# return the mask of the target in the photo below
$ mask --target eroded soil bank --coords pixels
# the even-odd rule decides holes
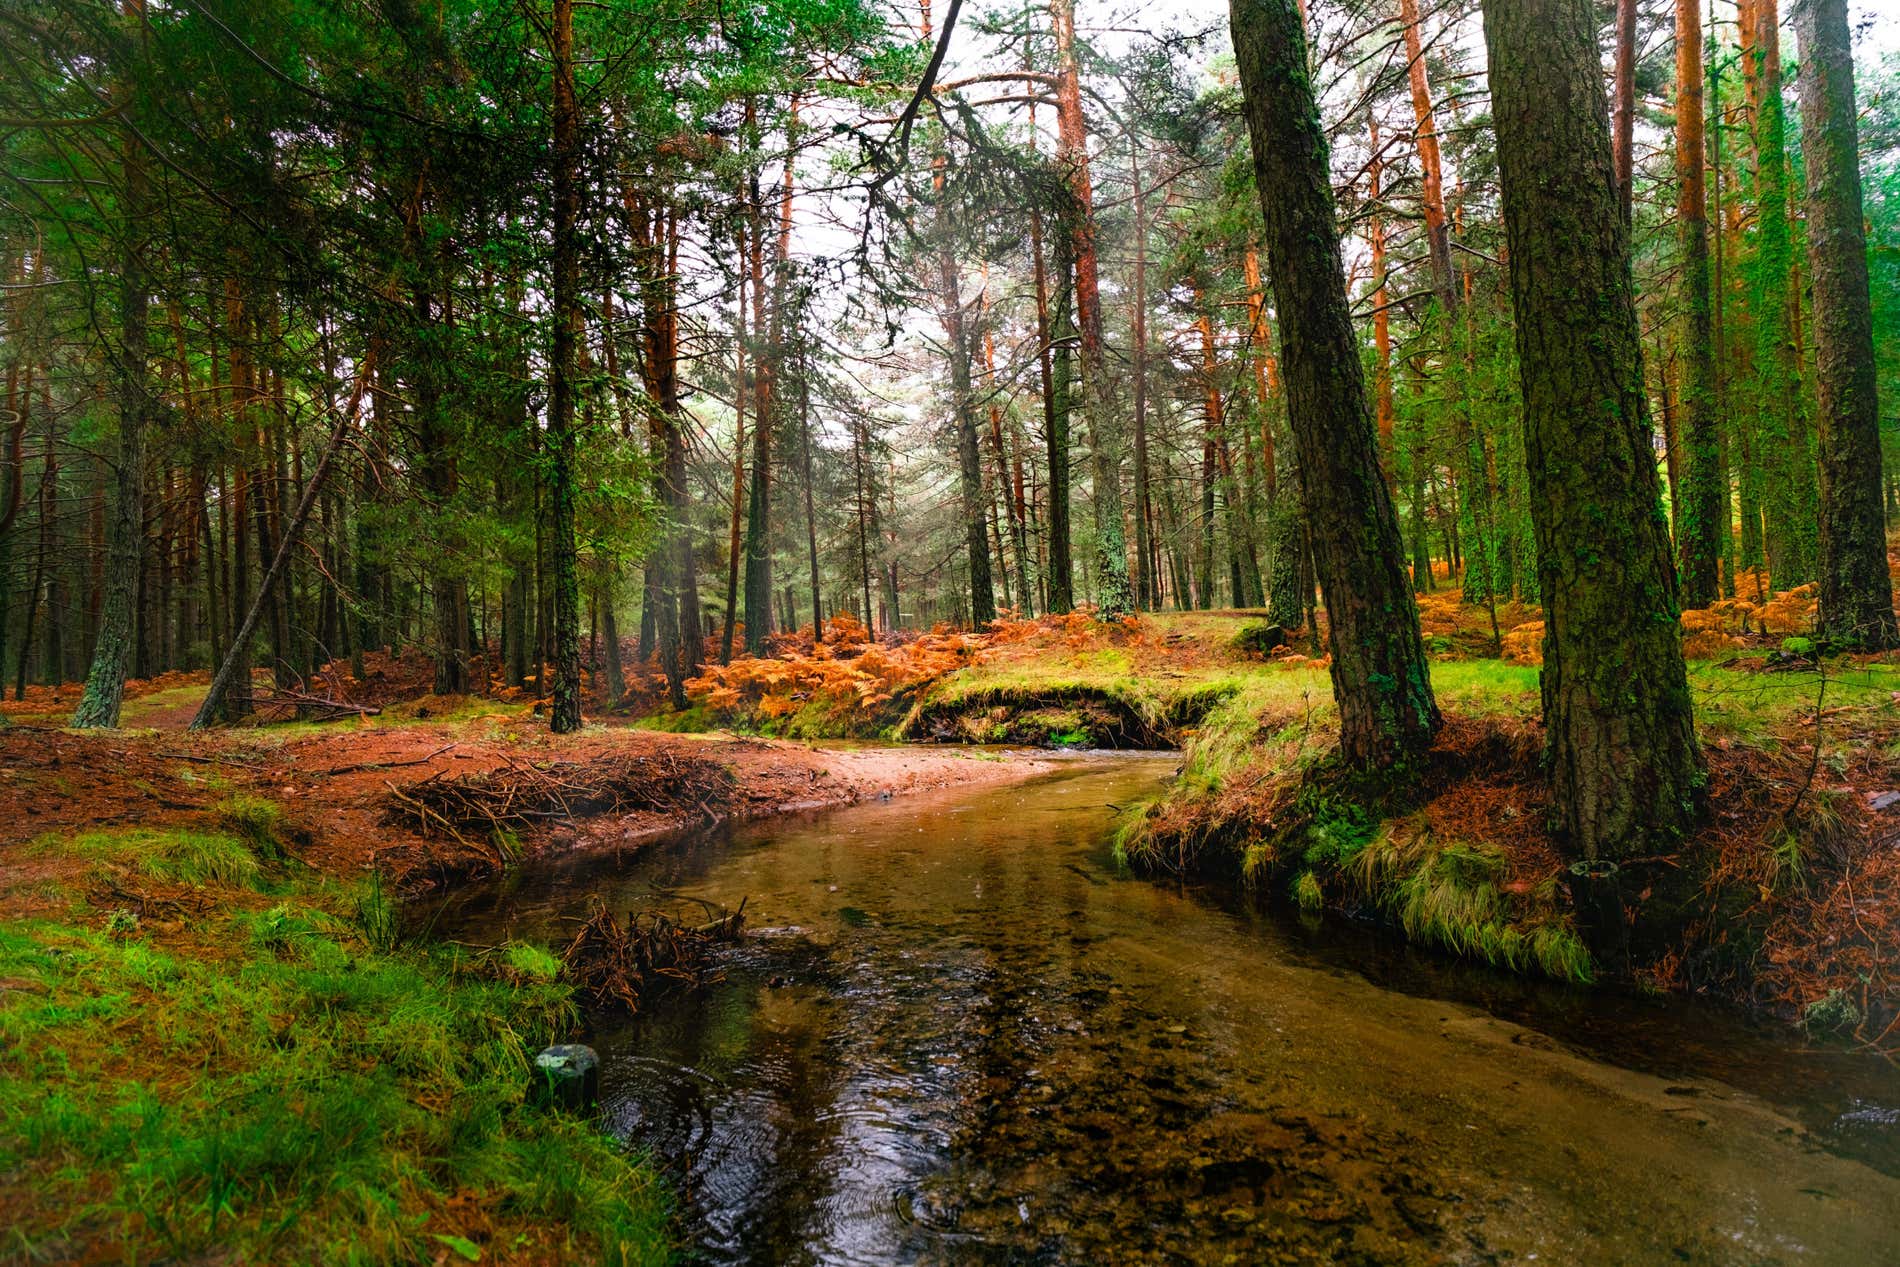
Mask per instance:
[[[375,870],[400,891],[414,893],[505,867],[524,855],[583,848],[628,848],[675,829],[794,810],[818,808],[954,785],[989,784],[1026,777],[1042,767],[1027,754],[813,744],[722,735],[670,735],[619,728],[595,728],[557,738],[536,717],[495,715],[407,725],[301,727],[210,733],[133,732],[91,733],[23,726],[0,728],[0,792],[14,808],[0,825],[0,851],[9,872],[0,915],[24,909],[28,879],[50,879],[76,864],[60,852],[21,850],[28,841],[125,826],[218,829],[235,797],[257,797],[276,803],[296,858],[319,871],[345,876]],[[391,818],[392,794],[432,780],[468,780],[526,767],[589,766],[631,759],[647,762],[663,791],[682,766],[722,768],[730,778],[705,782],[704,795],[681,798],[680,807],[604,815],[556,816],[504,843],[473,833],[407,829]]]

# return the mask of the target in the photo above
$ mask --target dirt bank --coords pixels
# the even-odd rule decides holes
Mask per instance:
[[[715,735],[675,736],[604,727],[556,738],[535,718],[489,716],[450,722],[211,733],[84,732],[21,726],[0,728],[0,794],[13,808],[0,825],[0,853],[9,881],[0,890],[0,916],[34,907],[33,895],[76,864],[71,853],[24,849],[33,840],[129,827],[228,828],[259,797],[281,808],[281,832],[300,861],[327,874],[350,875],[373,869],[402,892],[415,893],[502,867],[519,856],[586,847],[625,847],[695,824],[837,805],[944,786],[1017,780],[1047,767],[1032,759],[955,751],[847,748]],[[687,809],[554,818],[507,841],[407,828],[390,821],[395,794],[430,780],[479,780],[507,770],[585,770],[597,762],[627,764],[630,757],[647,760],[659,780],[684,767],[724,769],[731,777],[708,782]]]

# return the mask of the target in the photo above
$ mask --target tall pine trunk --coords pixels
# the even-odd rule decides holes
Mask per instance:
[[[552,459],[549,470],[549,516],[553,537],[551,554],[554,596],[554,683],[550,711],[550,730],[555,733],[571,733],[582,725],[579,637],[579,589],[575,515],[575,378],[580,338],[579,123],[573,56],[573,0],[553,0],[550,44],[553,66],[553,169],[552,336],[550,357],[549,424]]]
[[[1816,549],[1817,478],[1812,441],[1800,399],[1798,362],[1790,313],[1795,271],[1793,235],[1789,211],[1789,184],[1776,0],[1740,0],[1745,85],[1754,114],[1757,219],[1754,288],[1756,400],[1760,440],[1756,455],[1764,477],[1765,545],[1772,587],[1783,590],[1813,580]]]
[[[1072,253],[1067,236],[1059,234],[1055,249],[1057,299],[1045,344],[1054,343],[1046,412],[1046,444],[1048,464],[1049,542],[1047,609],[1057,615],[1069,613],[1074,607],[1074,589],[1071,520],[1071,404],[1074,392],[1075,331],[1071,318],[1073,306]]]
[[[1854,76],[1845,0],[1795,0],[1794,15],[1803,63],[1800,84],[1815,327],[1820,485],[1818,632],[1831,640],[1876,650],[1900,645],[1886,551],[1875,352],[1859,168]]]
[[[119,343],[116,360],[115,390],[119,429],[115,498],[106,544],[107,571],[91,668],[71,725],[77,728],[110,728],[118,726],[129,659],[136,634],[136,603],[143,544],[143,461],[148,402],[148,297],[138,233],[146,191],[138,139],[128,130],[123,142],[121,176],[125,238],[120,247]],[[144,0],[125,0],[124,9],[134,44],[143,45]]]
[[[1342,267],[1326,139],[1318,114],[1301,16],[1295,0],[1232,0],[1232,24],[1282,344],[1283,373],[1315,566],[1326,597],[1332,680],[1340,716],[1342,757],[1356,767],[1408,764],[1422,755],[1440,724],[1401,550],[1396,514],[1383,477]]]
[[[1702,51],[1699,0],[1678,0],[1676,7],[1677,70],[1676,149],[1679,183],[1677,210],[1685,317],[1680,433],[1684,473],[1677,525],[1683,603],[1691,607],[1706,607],[1718,597],[1718,570],[1728,530],[1727,474],[1722,459],[1721,422],[1717,413],[1714,315],[1704,171],[1705,127]]]
[[[1129,575],[1123,511],[1121,420],[1109,397],[1098,276],[1097,235],[1078,67],[1074,47],[1074,0],[1051,0],[1057,62],[1058,162],[1070,194],[1063,219],[1072,248],[1075,316],[1080,337],[1081,401],[1089,433],[1096,556],[1096,592],[1098,615],[1105,620],[1119,619],[1135,610],[1135,595]]]
[[[1628,227],[1617,202],[1592,0],[1487,0],[1484,13],[1524,410],[1527,464],[1546,622],[1542,698],[1558,828],[1572,854],[1601,863],[1615,894],[1615,860],[1667,851],[1695,821],[1703,779],[1677,625],[1676,588],[1659,488],[1631,276]],[[1584,895],[1597,930],[1612,936],[1620,929],[1620,910]]]

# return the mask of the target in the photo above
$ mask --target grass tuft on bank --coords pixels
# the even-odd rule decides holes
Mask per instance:
[[[69,858],[80,877],[65,908],[0,926],[0,1044],[11,1054],[0,1074],[0,1204],[9,1209],[7,1253],[32,1262],[100,1259],[390,1264],[446,1261],[660,1263],[670,1256],[668,1197],[652,1170],[590,1124],[528,1106],[529,1059],[542,1045],[570,1037],[578,1019],[569,988],[555,982],[545,949],[513,945],[489,957],[445,947],[397,945],[394,907],[375,881],[343,886],[266,855],[237,833],[134,828],[33,844],[40,865]]]

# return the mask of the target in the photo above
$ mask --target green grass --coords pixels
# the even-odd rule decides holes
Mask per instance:
[[[1390,824],[1347,863],[1345,872],[1368,902],[1394,917],[1410,940],[1518,972],[1532,972],[1563,981],[1586,985],[1595,978],[1591,956],[1552,892],[1508,894],[1502,888],[1507,862],[1496,846],[1434,839],[1430,834]]]
[[[261,857],[274,860],[284,857],[284,846],[280,837],[283,815],[281,806],[265,797],[240,793],[224,799],[213,808],[220,825],[241,839]]]
[[[233,835],[183,830],[135,828],[130,830],[89,832],[70,838],[42,837],[28,848],[41,853],[62,852],[107,865],[117,865],[159,881],[196,886],[265,891],[268,886],[261,861],[246,842]]]
[[[0,926],[0,1050],[0,1198],[10,1204],[5,1254],[55,1260],[109,1251],[115,1258],[366,1264],[429,1262],[464,1243],[488,1260],[663,1262],[669,1256],[668,1199],[650,1169],[588,1124],[526,1106],[530,1056],[544,1044],[569,1038],[577,1020],[569,989],[554,982],[547,951],[516,945],[489,961],[442,948],[385,949],[391,912],[379,887],[341,887],[306,873],[275,875],[235,837],[147,831],[87,834],[64,845],[101,864],[195,885],[221,900],[156,937],[154,923],[96,911]],[[261,877],[276,899],[255,897]]]
[[[1843,661],[1808,670],[1777,672],[1750,672],[1703,663],[1691,663],[1690,680],[1699,731],[1709,738],[1723,738],[1749,746],[1777,747],[1775,732],[1814,714],[1818,708],[1852,707],[1862,714],[1856,721],[1900,725],[1900,709],[1891,698],[1900,688],[1900,665],[1880,664],[1861,665]]]

